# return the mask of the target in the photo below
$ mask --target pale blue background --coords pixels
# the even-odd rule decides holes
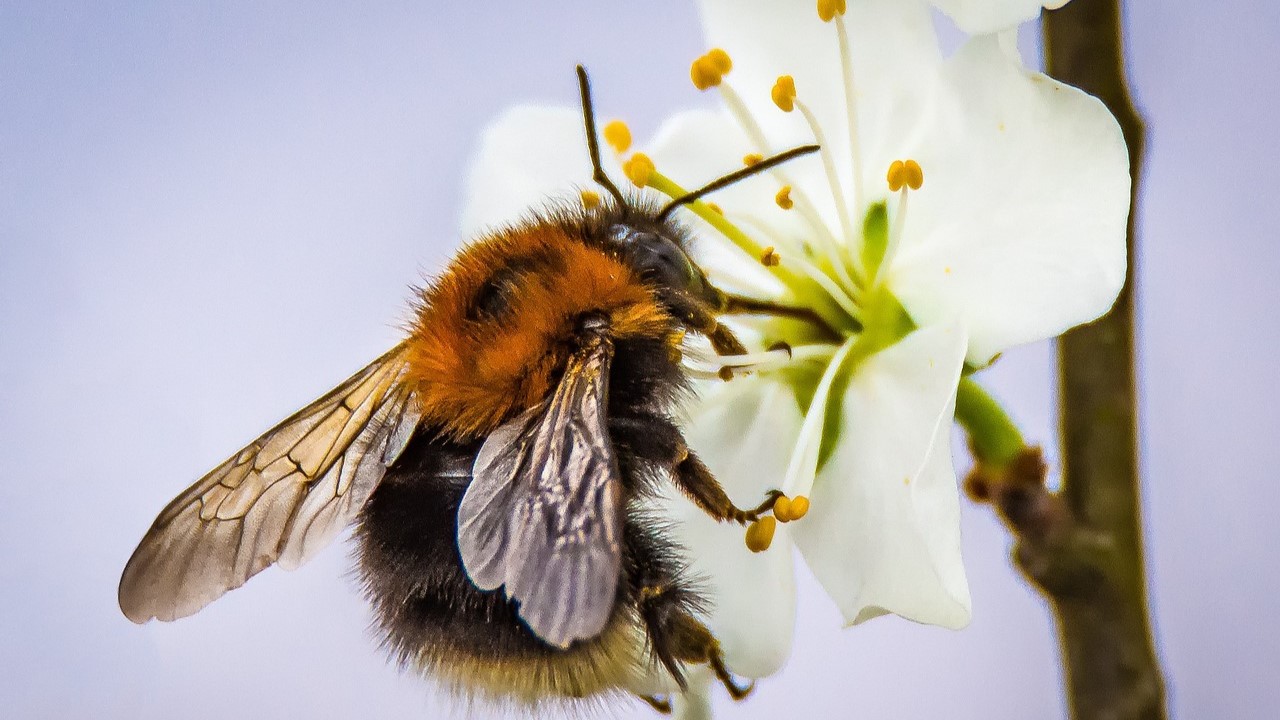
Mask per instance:
[[[13,718],[435,717],[444,707],[427,686],[388,667],[366,633],[367,615],[338,546],[298,573],[269,572],[191,619],[171,625],[133,626],[115,608],[115,587],[123,562],[162,504],[205,469],[393,343],[410,285],[441,265],[453,249],[463,167],[479,127],[503,107],[519,100],[574,101],[572,65],[590,65],[604,114],[627,116],[642,137],[672,110],[706,101],[687,85],[688,60],[703,50],[691,5],[572,1],[550,14],[528,1],[500,11],[483,2],[429,9],[416,3],[241,3],[226,7],[38,2],[0,5],[0,459],[0,714]],[[1146,497],[1154,610],[1175,710],[1184,717],[1263,717],[1280,705],[1274,667],[1280,643],[1276,614],[1280,439],[1277,378],[1280,187],[1276,133],[1280,10],[1265,1],[1131,2],[1132,82],[1152,129],[1142,218],[1141,341]],[[805,579],[796,654],[788,668],[726,717],[985,718],[1060,717],[1053,639],[1044,609],[1006,564],[1007,537],[985,509],[969,507],[963,525],[976,618],[959,634],[889,619],[834,633],[835,612]],[[1052,349],[1044,345],[1011,352],[990,376],[1033,437],[1052,441]]]

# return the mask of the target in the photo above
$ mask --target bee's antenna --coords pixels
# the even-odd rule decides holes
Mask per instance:
[[[605,173],[601,163],[594,111],[587,73],[582,65],[576,67],[579,84],[581,101],[589,152],[593,170],[593,180],[605,188],[614,198],[624,213],[628,206],[620,190],[616,187]]]
[[[719,178],[693,191],[674,199],[662,208],[656,219],[661,222],[678,207],[692,203],[706,195],[795,158],[818,151],[821,147],[817,145],[804,145],[778,154]]]

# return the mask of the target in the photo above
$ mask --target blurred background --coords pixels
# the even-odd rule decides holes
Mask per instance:
[[[603,117],[625,116],[642,140],[672,111],[713,102],[688,84],[688,62],[704,50],[693,4],[565,0],[552,12],[541,3],[225,3],[6,3],[0,6],[0,510],[0,695],[13,718],[434,717],[454,711],[426,684],[389,666],[367,631],[369,616],[349,571],[348,547],[336,544],[299,572],[270,571],[191,618],[172,624],[132,625],[115,606],[119,571],[159,509],[194,478],[397,341],[410,285],[437,271],[453,252],[467,158],[485,121],[515,102],[575,103],[574,63],[590,67]],[[1274,671],[1280,636],[1276,615],[1280,437],[1278,281],[1280,218],[1276,88],[1280,80],[1280,6],[1260,0],[1128,3],[1129,80],[1150,132],[1140,212],[1140,363],[1148,566],[1156,632],[1175,716],[1236,718],[1267,715],[1280,703]],[[1053,718],[1064,714],[1054,637],[1044,606],[1007,564],[1008,537],[986,508],[965,506],[964,543],[975,608],[972,626],[958,633],[887,618],[841,633],[836,612],[809,577],[803,577],[796,651],[788,667],[723,717]],[[1055,460],[1053,349],[1046,343],[1010,352],[986,377],[1033,438],[1046,442]],[[1035,27],[1020,36],[1027,58],[1039,57]],[[639,704],[619,715],[654,717]]]

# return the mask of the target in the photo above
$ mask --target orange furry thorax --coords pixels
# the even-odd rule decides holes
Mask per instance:
[[[408,381],[415,389],[426,423],[435,425],[459,440],[487,435],[504,421],[546,399],[568,358],[579,317],[596,311],[608,317],[613,338],[666,337],[674,332],[673,320],[631,268],[603,248],[586,242],[571,229],[553,221],[537,221],[492,234],[466,246],[438,279],[423,291],[408,342]],[[501,311],[490,315],[476,310],[486,293],[500,299]]]

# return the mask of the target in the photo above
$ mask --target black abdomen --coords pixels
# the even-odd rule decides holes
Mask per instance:
[[[457,547],[457,510],[471,478],[471,468],[480,443],[461,445],[434,438],[430,432],[420,431],[399,459],[387,472],[363,510],[358,526],[360,572],[389,648],[400,662],[413,662],[425,648],[443,644],[478,657],[544,656],[554,650],[538,639],[519,619],[515,607],[502,593],[481,591],[468,580]]]

